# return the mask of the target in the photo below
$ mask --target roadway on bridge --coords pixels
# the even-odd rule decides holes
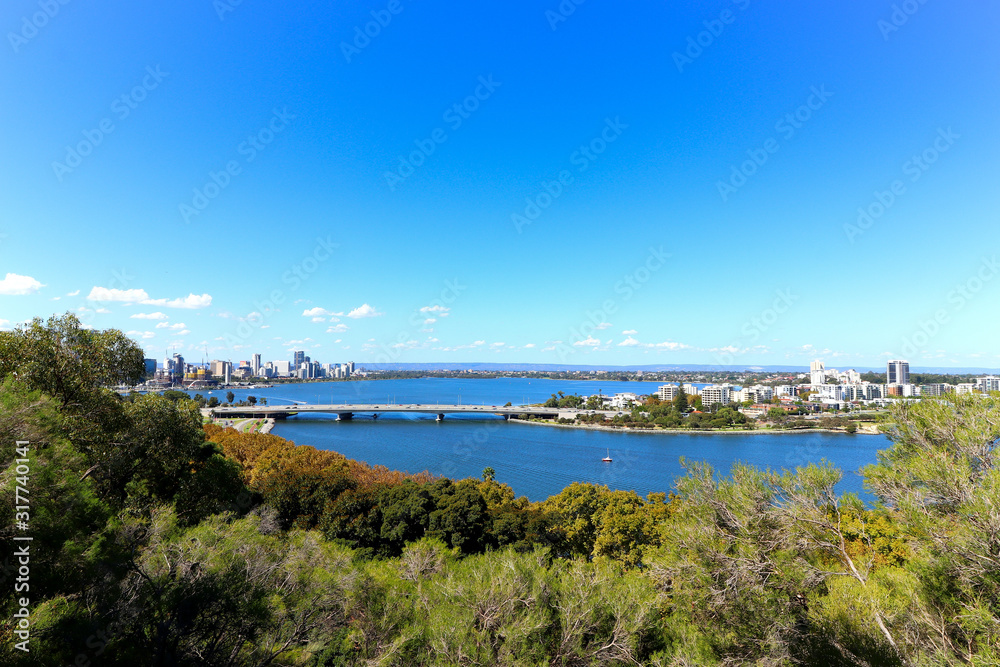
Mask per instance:
[[[507,417],[526,414],[532,416],[552,418],[574,418],[580,414],[588,414],[599,413],[612,416],[619,413],[615,411],[596,411],[562,408],[550,408],[537,406],[458,405],[446,404],[314,404],[217,407],[210,410],[215,418],[255,417],[273,417],[278,418],[295,414],[320,413],[331,413],[347,419],[357,413],[377,415],[387,413],[419,413],[437,415],[439,419],[445,414],[472,414],[495,415]]]

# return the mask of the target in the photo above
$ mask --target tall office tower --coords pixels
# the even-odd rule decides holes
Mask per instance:
[[[305,362],[305,351],[294,351],[293,354],[292,366],[293,370],[298,370],[301,366],[301,364]]]
[[[810,363],[810,384],[815,385],[820,385],[825,384],[825,367],[824,362],[817,360]]]
[[[905,385],[910,384],[909,371],[909,365],[907,361],[899,360],[887,361],[887,385]]]
[[[185,371],[185,361],[183,357],[180,353],[175,353],[173,356],[173,375],[178,382],[183,380]]]
[[[355,362],[351,361],[347,363],[347,369],[348,375],[353,375],[355,371]]]
[[[261,354],[257,353],[252,355],[251,364],[251,369],[253,376],[257,377],[260,373],[261,367]]]

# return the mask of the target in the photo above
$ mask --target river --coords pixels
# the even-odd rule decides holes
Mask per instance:
[[[858,493],[867,499],[858,470],[876,460],[876,453],[890,444],[883,435],[800,432],[787,434],[677,433],[612,432],[521,423],[452,414],[439,424],[432,415],[384,415],[376,421],[359,413],[353,421],[337,422],[334,415],[310,415],[278,421],[272,433],[301,444],[339,452],[350,458],[410,472],[426,471],[455,478],[479,477],[486,466],[494,467],[497,479],[533,501],[552,496],[574,481],[590,482],[644,494],[672,490],[675,478],[685,473],[679,459],[709,462],[719,473],[727,473],[735,461],[779,470],[826,459],[845,472],[839,491]],[[248,395],[267,398],[269,404],[312,403],[450,403],[497,405],[541,402],[557,391],[580,394],[630,392],[641,394],[653,392],[660,383],[585,381],[512,378],[486,379],[426,379],[335,382],[277,385],[269,389],[233,389],[237,401]],[[223,400],[226,390],[216,390],[211,394]],[[600,460],[609,452],[613,463]]]

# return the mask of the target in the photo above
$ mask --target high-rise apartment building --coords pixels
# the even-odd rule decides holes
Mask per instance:
[[[825,367],[824,362],[817,360],[810,363],[810,384],[815,385],[821,385],[825,383]]]

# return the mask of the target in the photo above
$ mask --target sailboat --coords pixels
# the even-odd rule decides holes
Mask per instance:
[[[612,458],[610,456],[610,452],[608,448],[608,452],[607,456],[602,459],[603,462],[612,462]]]

